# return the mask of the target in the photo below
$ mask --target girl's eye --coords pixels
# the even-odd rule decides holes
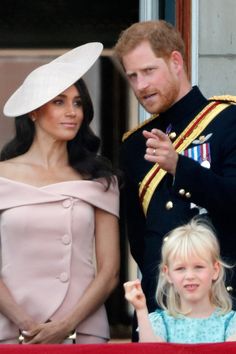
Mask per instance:
[[[197,265],[196,268],[199,269],[203,269],[205,267],[202,265]]]
[[[184,270],[184,267],[178,267],[174,270],[179,271]]]

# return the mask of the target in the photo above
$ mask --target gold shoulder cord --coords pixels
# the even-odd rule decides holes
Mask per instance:
[[[236,104],[236,96],[230,95],[222,95],[220,96],[213,96],[208,99],[210,101],[218,101],[228,103]]]

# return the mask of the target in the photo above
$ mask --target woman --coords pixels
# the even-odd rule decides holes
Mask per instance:
[[[15,116],[16,136],[2,150],[0,168],[1,249],[2,265],[0,283],[0,343],[17,343],[19,331],[26,343],[59,343],[66,342],[69,335],[76,329],[76,343],[103,343],[109,339],[109,329],[105,309],[103,304],[118,282],[119,262],[118,219],[118,185],[110,166],[98,154],[100,140],[92,131],[89,126],[93,116],[93,106],[85,84],[81,77],[92,65],[101,53],[102,47],[101,43],[89,43],[65,54],[50,63],[38,68],[31,73],[20,87],[10,98],[4,108],[5,116]],[[94,242],[95,246],[96,272],[94,262]]]

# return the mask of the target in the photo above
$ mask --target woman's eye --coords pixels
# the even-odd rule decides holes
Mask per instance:
[[[77,107],[81,107],[82,105],[82,101],[80,100],[76,101],[75,101],[74,105]]]
[[[53,102],[54,104],[59,105],[63,103],[63,100],[61,99],[55,99]]]

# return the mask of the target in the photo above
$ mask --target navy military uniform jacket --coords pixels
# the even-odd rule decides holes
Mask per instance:
[[[128,236],[132,255],[137,263],[142,274],[142,284],[147,300],[149,311],[156,309],[155,295],[161,246],[163,238],[170,230],[187,222],[194,216],[205,209],[215,228],[220,241],[221,253],[224,259],[229,262],[236,262],[236,123],[236,105],[231,105],[220,113],[205,129],[201,134],[187,149],[184,154],[179,156],[175,178],[167,173],[157,187],[149,205],[146,217],[143,212],[138,196],[139,184],[150,169],[154,164],[144,160],[144,156],[146,148],[146,140],[142,134],[143,129],[149,130],[157,128],[165,132],[169,130],[176,133],[176,138],[193,119],[209,102],[195,86],[189,93],[169,109],[133,132],[123,143],[121,149],[121,162],[125,177],[125,185],[123,193],[125,200],[124,214],[127,219]],[[207,148],[207,164],[202,163],[201,148]],[[201,153],[193,158],[192,152],[197,145]],[[236,288],[236,275],[234,279],[230,279],[227,284]]]

